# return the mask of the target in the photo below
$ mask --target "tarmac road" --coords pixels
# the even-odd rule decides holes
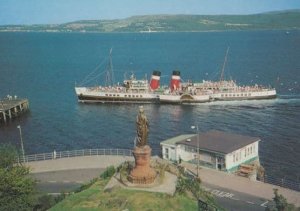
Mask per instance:
[[[224,188],[209,184],[205,183],[203,183],[204,189],[212,193],[215,197],[216,202],[220,205],[227,210],[236,211],[241,211],[239,210],[247,211],[251,211],[255,210],[260,211],[264,211],[265,209],[270,203],[267,199],[262,198],[242,193]]]
[[[88,182],[94,178],[99,177],[101,173],[106,169],[102,168],[93,168],[91,169],[80,169],[70,170],[52,171],[48,172],[36,173],[31,174],[31,176],[37,180],[37,186],[38,190],[47,193],[56,194],[64,192],[71,192],[82,185],[83,184]]]

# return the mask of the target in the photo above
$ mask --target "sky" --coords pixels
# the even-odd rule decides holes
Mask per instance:
[[[0,25],[35,24],[57,24],[81,20],[119,19],[137,15],[170,14],[197,14],[201,15],[228,14],[252,14],[273,11],[292,9],[300,9],[300,0],[0,0]]]

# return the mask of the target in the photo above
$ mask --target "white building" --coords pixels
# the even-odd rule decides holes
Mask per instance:
[[[180,135],[161,142],[163,159],[170,160],[175,162],[186,161],[197,163],[198,161],[197,150],[199,147],[199,163],[204,166],[229,172],[234,171],[238,168],[240,164],[246,164],[259,159],[258,154],[258,150],[260,138],[228,133],[220,131],[213,130],[204,133]]]

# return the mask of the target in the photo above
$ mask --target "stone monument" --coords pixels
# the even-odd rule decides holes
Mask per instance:
[[[135,160],[135,166],[130,173],[128,177],[128,181],[135,184],[149,184],[153,183],[155,179],[157,174],[155,170],[154,169],[150,167],[151,149],[149,145],[147,143],[148,134],[149,130],[149,124],[146,116],[144,113],[143,106],[139,106],[139,113],[137,116],[136,122],[137,132],[136,145],[133,151],[133,153]]]

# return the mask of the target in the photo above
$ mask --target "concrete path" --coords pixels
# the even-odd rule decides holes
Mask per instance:
[[[168,172],[165,172],[165,176],[163,182],[160,184],[155,184],[155,182],[154,181],[154,185],[149,185],[149,187],[139,187],[136,185],[134,185],[126,186],[119,181],[119,175],[115,176],[117,177],[112,177],[111,179],[104,189],[104,190],[113,188],[114,187],[121,187],[126,189],[143,191],[152,192],[156,192],[165,193],[173,196],[176,190],[177,176],[172,174]]]
[[[228,173],[206,168],[200,168],[199,175],[202,181],[206,183],[236,191],[263,198],[270,200],[273,200],[274,194],[273,190],[274,188],[278,189],[279,193],[283,195],[287,200],[288,202],[300,207],[300,192],[295,191],[277,186],[257,181],[252,181],[247,178],[242,177],[238,176]],[[184,162],[182,165],[196,174],[197,168],[196,170],[196,165]]]

